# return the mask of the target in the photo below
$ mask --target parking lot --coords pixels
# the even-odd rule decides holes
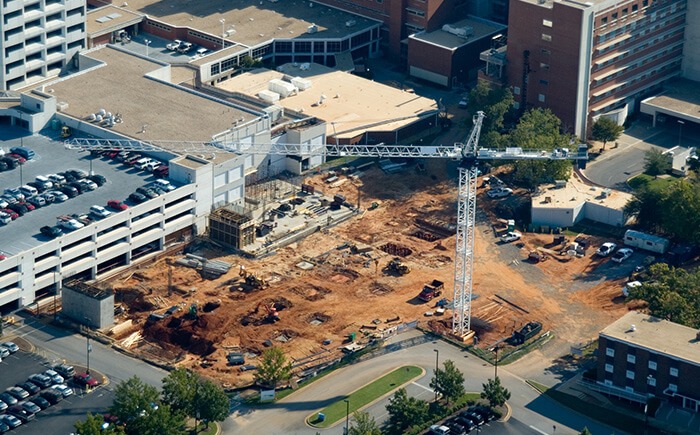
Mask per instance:
[[[35,158],[27,161],[22,167],[0,173],[0,189],[13,188],[34,180],[36,176],[76,169],[103,175],[107,180],[106,184],[62,203],[54,203],[30,212],[5,225],[0,227],[0,251],[6,254],[14,254],[38,245],[48,240],[46,236],[40,234],[40,227],[56,225],[56,217],[76,213],[87,213],[92,205],[105,206],[110,199],[125,200],[136,188],[156,180],[151,174],[128,167],[120,162],[98,157],[91,157],[88,153],[65,149],[62,143],[42,135],[20,137],[20,129],[7,128],[0,131],[0,146],[6,151],[13,147],[22,145],[36,151]]]
[[[201,47],[194,46],[186,53],[181,53],[175,50],[169,50],[166,46],[173,41],[149,34],[142,33],[133,37],[131,41],[120,46],[122,48],[137,54],[149,57],[155,60],[172,64],[178,64],[187,63],[196,58],[196,50]],[[144,41],[149,41],[148,45]]]
[[[112,404],[113,392],[107,387],[99,386],[90,393],[86,394],[79,388],[73,388],[74,394],[64,399],[60,402],[38,413],[34,420],[22,425],[10,432],[14,434],[34,434],[38,433],[57,434],[69,434],[75,432],[74,424],[76,420],[84,419],[87,413],[103,413]],[[5,358],[0,363],[0,391],[4,391],[8,388],[25,381],[31,374],[43,372],[49,368],[49,362],[38,355],[26,352],[20,351]]]

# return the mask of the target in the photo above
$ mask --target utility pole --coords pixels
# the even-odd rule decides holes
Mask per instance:
[[[87,340],[87,365],[86,374],[89,375],[90,373],[90,355],[92,348],[92,347],[90,343],[90,337],[88,336],[86,336]]]
[[[346,403],[346,419],[344,431],[344,434],[347,435],[349,434],[349,400],[347,399],[343,401]]]
[[[435,392],[435,397],[434,401],[437,402],[438,400],[438,388],[439,382],[438,378],[439,362],[439,350],[437,349],[433,349],[436,354],[435,375],[435,385],[436,383]]]

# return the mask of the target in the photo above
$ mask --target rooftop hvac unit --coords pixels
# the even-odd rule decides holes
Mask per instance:
[[[275,105],[271,105],[271,106],[264,108],[263,111],[266,115],[270,117],[272,123],[275,123],[282,119],[284,115],[284,108],[280,106]]]
[[[281,98],[285,98],[296,93],[298,89],[292,84],[279,79],[273,79],[268,82],[268,90],[277,93]]]
[[[90,114],[87,119],[88,119],[88,121],[92,122],[96,121],[96,115],[94,114]]]
[[[296,86],[300,91],[303,91],[310,88],[312,84],[311,80],[306,79],[299,77],[295,77],[291,79],[291,81],[292,85]]]
[[[448,33],[453,34],[460,37],[465,38],[473,36],[474,32],[473,28],[469,26],[460,27],[456,27],[449,24],[444,24],[442,30]]]
[[[96,113],[103,117],[107,114],[106,110],[102,108]]]
[[[257,96],[262,100],[268,103],[273,103],[279,101],[280,97],[281,96],[277,93],[269,90],[263,90],[259,92],[258,92]]]
[[[351,27],[355,25],[356,24],[356,20],[348,20],[348,22],[347,20],[345,24],[346,26],[347,27]]]
[[[314,34],[318,32],[318,26],[314,24],[313,24],[307,27],[307,33],[310,34]]]
[[[95,114],[95,121],[97,122],[101,122],[103,120],[103,116],[99,114]]]
[[[57,111],[60,112],[64,112],[68,110],[69,106],[70,105],[66,102],[59,102],[57,105]]]

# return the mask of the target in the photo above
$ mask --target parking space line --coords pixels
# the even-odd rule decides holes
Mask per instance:
[[[434,393],[434,390],[431,389],[420,384],[416,382],[412,382],[412,384],[424,389],[432,393]]]
[[[545,432],[531,425],[529,427],[539,433],[544,435],[548,435],[547,432]]]

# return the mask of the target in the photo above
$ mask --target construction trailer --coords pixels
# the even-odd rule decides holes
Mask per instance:
[[[255,222],[248,216],[233,211],[227,208],[220,208],[211,213],[209,217],[209,236],[212,240],[235,249],[240,249],[255,242]]]
[[[668,239],[634,230],[626,230],[624,237],[624,244],[628,246],[660,254],[665,254],[670,245],[670,241]]]

